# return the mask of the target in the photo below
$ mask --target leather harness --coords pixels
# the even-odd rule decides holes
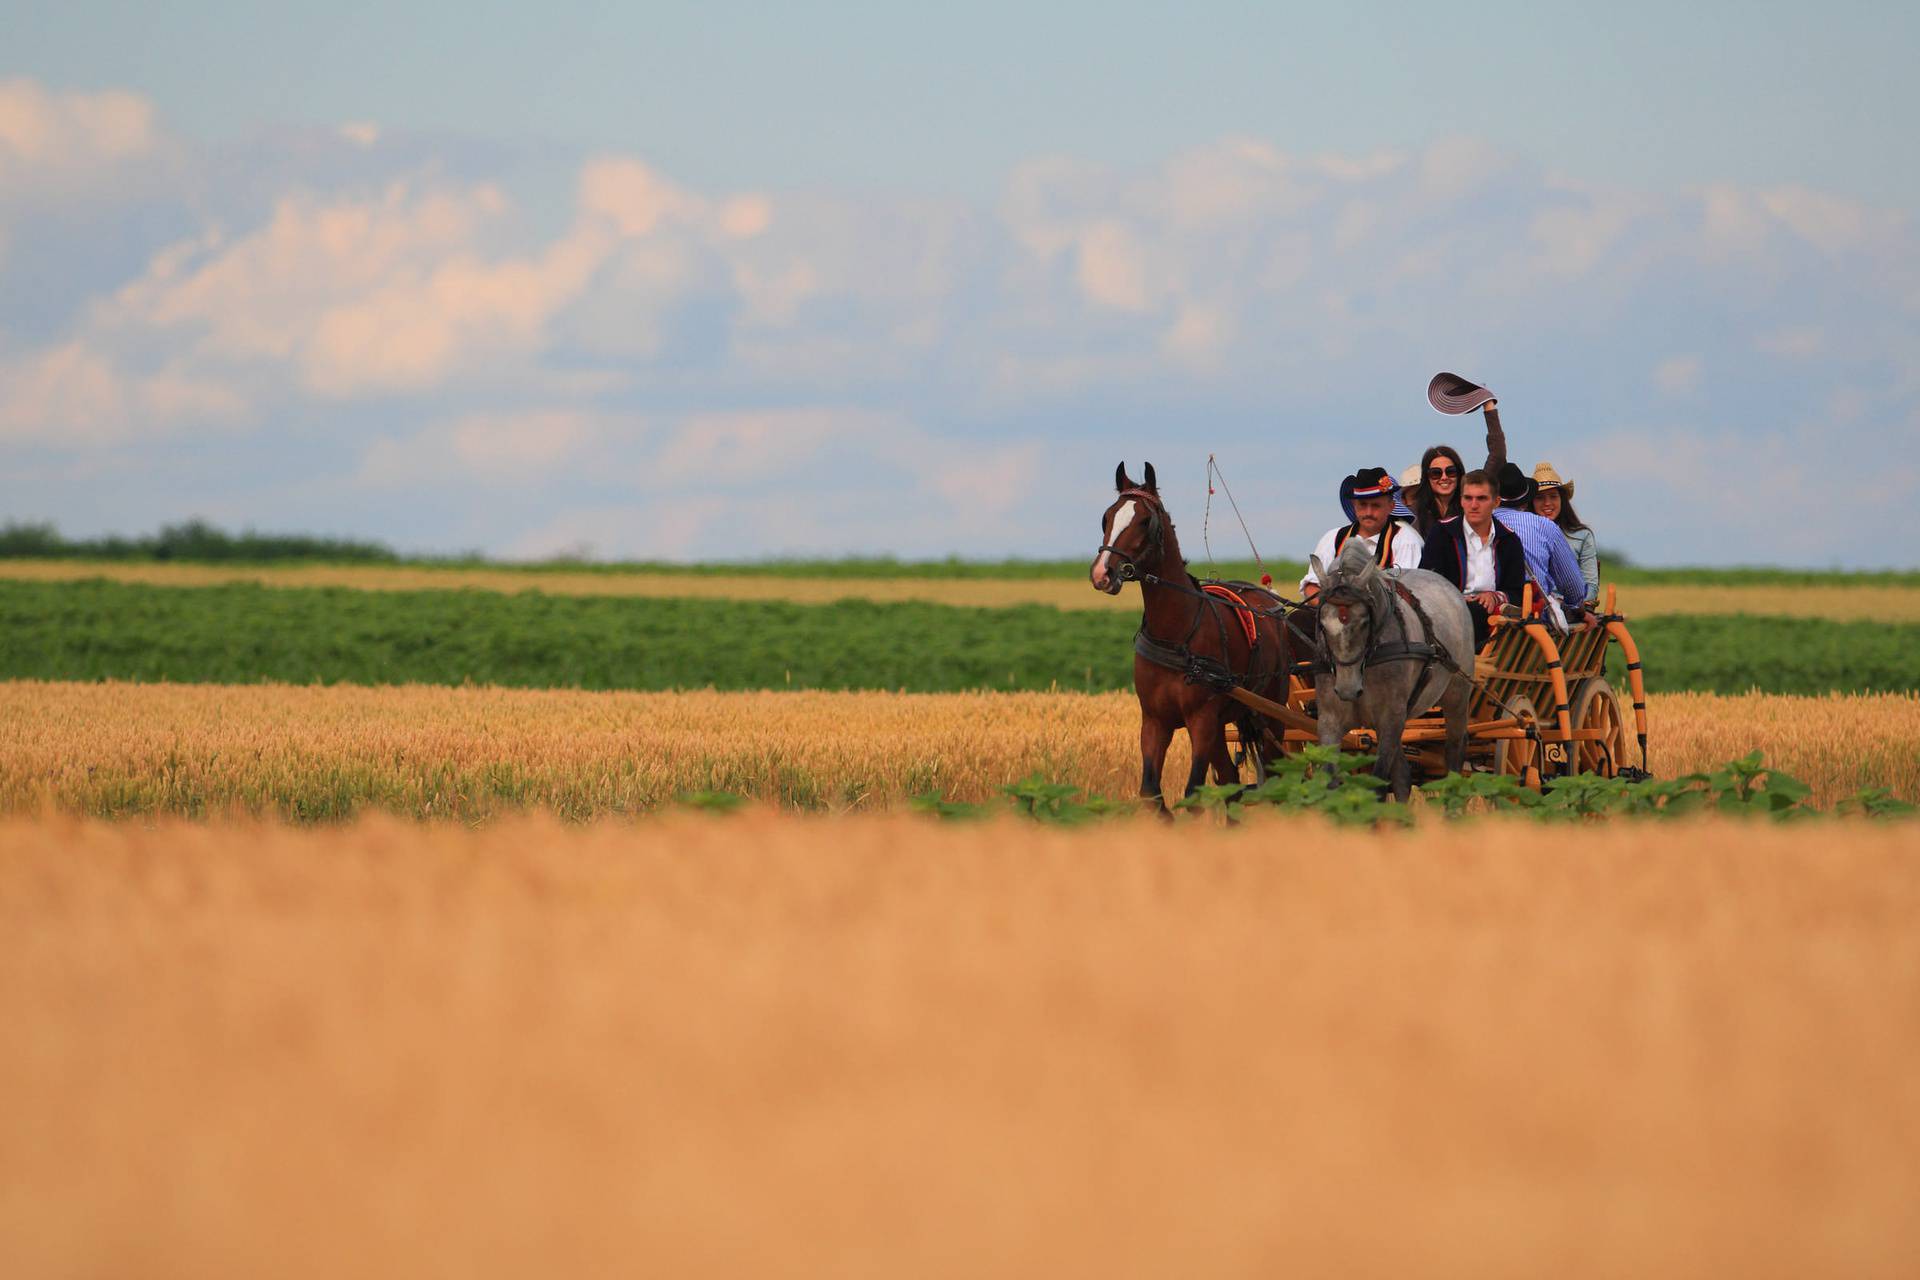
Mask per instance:
[[[1177,641],[1168,642],[1149,633],[1144,617],[1134,639],[1135,654],[1156,665],[1182,672],[1189,683],[1202,683],[1225,690],[1243,682],[1226,660],[1231,651],[1222,609],[1237,609],[1249,646],[1247,674],[1252,675],[1261,646],[1254,613],[1276,616],[1286,605],[1276,594],[1281,607],[1274,610],[1255,609],[1239,592],[1259,591],[1274,595],[1251,584],[1202,583],[1189,574],[1185,584],[1177,584],[1141,567],[1131,555],[1107,543],[1097,549],[1120,562],[1120,579],[1136,580],[1196,597],[1201,603],[1186,634]],[[1164,519],[1159,497],[1141,488],[1122,491],[1115,501],[1139,500],[1147,510],[1147,549],[1157,563],[1164,548]],[[1193,652],[1192,640],[1199,631],[1203,617],[1211,617],[1219,640],[1221,659]]]

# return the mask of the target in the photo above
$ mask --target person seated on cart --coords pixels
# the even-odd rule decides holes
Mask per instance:
[[[1500,503],[1493,516],[1506,528],[1519,536],[1529,575],[1535,586],[1537,604],[1546,609],[1550,617],[1568,627],[1578,624],[1593,625],[1586,610],[1587,589],[1569,541],[1557,524],[1528,510],[1534,491],[1533,481],[1516,465],[1508,462],[1497,476],[1497,492]]]
[[[1594,532],[1577,514],[1573,507],[1574,481],[1562,479],[1550,463],[1541,461],[1533,470],[1534,487],[1531,510],[1536,514],[1557,524],[1566,536],[1575,554],[1586,589],[1586,600],[1591,603],[1599,599],[1599,577],[1597,547]]]
[[[1406,504],[1415,512],[1413,524],[1424,540],[1433,536],[1434,527],[1460,518],[1459,486],[1466,469],[1460,453],[1450,444],[1435,444],[1425,451],[1418,466],[1419,476],[1414,486],[1407,486]],[[1490,476],[1496,476],[1507,461],[1507,445],[1495,398],[1489,390],[1443,373],[1429,387],[1429,400],[1442,412],[1454,415],[1480,410],[1485,420],[1486,460],[1482,469]]]
[[[1340,504],[1351,523],[1327,531],[1313,550],[1325,566],[1332,564],[1349,538],[1357,537],[1381,567],[1417,568],[1422,554],[1422,540],[1409,523],[1393,519],[1398,486],[1384,468],[1369,467],[1343,478],[1340,488]],[[1312,603],[1319,595],[1318,579],[1310,565],[1300,584],[1304,599]]]
[[[1490,615],[1521,596],[1528,574],[1520,536],[1504,527],[1493,517],[1496,504],[1492,480],[1484,471],[1476,470],[1465,475],[1458,491],[1463,518],[1438,525],[1425,540],[1420,567],[1443,576],[1464,592],[1472,620],[1476,653],[1485,647],[1491,635]]]

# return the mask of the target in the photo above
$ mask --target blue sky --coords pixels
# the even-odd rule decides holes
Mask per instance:
[[[1914,564],[1881,515],[1920,499],[1920,169],[1907,161],[1920,18],[1894,7],[1410,6],[847,6],[294,6],[80,4],[9,12],[0,76],[0,516],[54,520],[71,533],[140,529],[183,516],[381,537],[407,547],[685,557],[857,551],[1065,554],[1085,551],[1115,460],[1153,458],[1184,525],[1196,524],[1206,453],[1219,453],[1267,551],[1298,550],[1332,517],[1331,483],[1358,464],[1404,465],[1439,438],[1473,451],[1471,433],[1424,408],[1425,379],[1442,366],[1484,378],[1502,394],[1517,455],[1571,472],[1602,541],[1654,562]]]

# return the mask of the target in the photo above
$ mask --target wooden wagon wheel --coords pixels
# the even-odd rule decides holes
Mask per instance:
[[[1581,682],[1572,698],[1571,723],[1575,729],[1597,729],[1605,731],[1599,741],[1578,741],[1575,767],[1577,772],[1588,772],[1610,777],[1615,775],[1626,758],[1628,735],[1624,705],[1618,694],[1604,677],[1595,676]]]
[[[1529,787],[1538,789],[1540,782],[1539,743],[1527,737],[1499,738],[1494,743],[1493,772],[1516,777]],[[1516,717],[1523,725],[1537,725],[1540,719],[1534,702],[1528,695],[1518,694],[1507,699],[1507,710],[1503,713]]]

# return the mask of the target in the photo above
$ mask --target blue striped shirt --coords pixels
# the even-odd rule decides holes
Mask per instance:
[[[1568,539],[1556,523],[1533,513],[1507,508],[1495,509],[1494,517],[1520,538],[1528,569],[1538,591],[1558,595],[1570,612],[1587,600],[1586,585]]]

